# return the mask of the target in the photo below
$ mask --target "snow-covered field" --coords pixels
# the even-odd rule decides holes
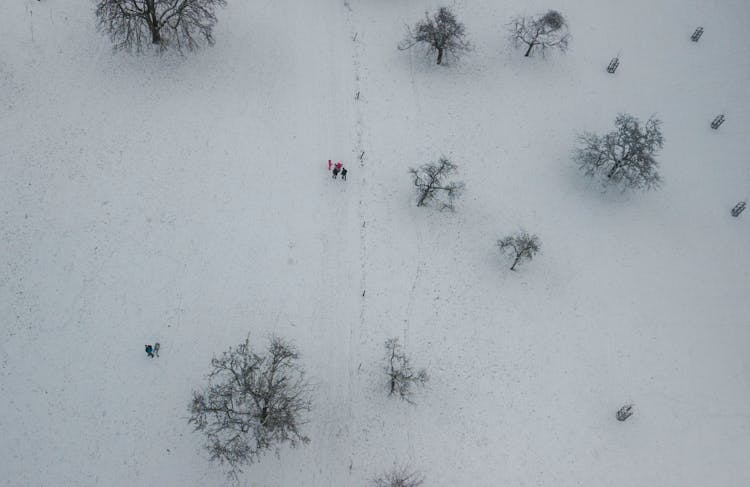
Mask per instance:
[[[475,51],[440,68],[416,51],[397,51],[405,27],[440,4],[426,0],[232,0],[219,14],[215,46],[189,56],[112,54],[108,39],[96,32],[91,0],[5,0],[0,3],[0,308],[0,484],[11,486],[219,486],[228,482],[221,469],[209,463],[186,418],[191,391],[204,385],[211,357],[249,336],[262,346],[271,331],[296,342],[316,388],[306,447],[267,455],[239,478],[241,486],[361,486],[395,464],[408,464],[425,475],[425,486],[750,486],[750,213],[732,219],[728,209],[750,195],[750,44],[746,38],[750,4],[745,0],[507,0],[458,0],[452,3]],[[617,112],[662,118],[666,145],[659,158],[665,187],[652,193],[607,191],[583,178],[569,159],[578,131],[609,131]],[[573,37],[568,54],[527,59],[507,42],[505,25],[511,16],[557,8],[568,18]],[[455,160],[467,189],[454,214],[416,207],[407,170],[445,154]],[[397,335],[417,365],[426,366],[432,379],[411,405],[385,396],[383,341]],[[494,242],[521,226],[541,236],[542,254],[510,273]],[[327,159],[343,160],[350,170],[347,183],[330,179]],[[635,415],[623,424],[613,419],[616,409],[635,402]],[[143,344],[161,342],[161,358],[147,359]],[[614,77],[603,69],[618,52],[622,63]],[[707,125],[720,112],[728,119],[717,132]],[[706,29],[699,43],[688,40],[698,24]]]

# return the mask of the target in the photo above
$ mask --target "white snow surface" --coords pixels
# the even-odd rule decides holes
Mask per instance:
[[[441,67],[417,50],[397,51],[405,29],[440,4],[426,0],[232,0],[219,13],[215,46],[190,55],[113,53],[108,39],[96,31],[92,0],[5,0],[0,3],[0,316],[0,486],[232,486],[219,465],[212,465],[186,418],[191,391],[205,385],[210,359],[248,336],[260,349],[271,332],[294,341],[316,390],[307,425],[310,445],[268,454],[239,477],[240,486],[363,486],[396,464],[423,472],[426,486],[750,486],[750,213],[732,219],[729,208],[750,195],[750,44],[747,40],[748,0],[458,0],[450,2],[475,48],[472,52]],[[618,111],[662,118],[666,145],[658,159],[665,186],[654,193],[607,191],[583,178],[570,158],[577,132],[608,132]],[[573,37],[569,53],[527,59],[506,40],[506,24],[513,15],[542,12],[555,7],[567,17]],[[467,188],[454,214],[418,207],[407,170],[442,156],[452,157]],[[410,404],[386,396],[383,342],[399,336],[415,365],[426,367],[432,379]],[[511,272],[495,241],[521,227],[540,236],[543,253]],[[326,166],[329,157],[349,167],[349,181],[332,180]],[[624,423],[615,420],[616,409],[632,401],[636,414]],[[159,359],[147,359],[142,346],[158,341],[162,346]],[[618,53],[622,63],[614,76],[603,68]],[[706,30],[698,44],[688,38],[699,24]],[[720,112],[726,124],[713,131],[708,124]]]

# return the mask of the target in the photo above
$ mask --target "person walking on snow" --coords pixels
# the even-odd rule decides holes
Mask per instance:
[[[345,181],[346,180],[347,172],[348,172],[346,168],[344,167],[342,167],[341,172],[341,179]]]
[[[330,158],[328,161],[328,170],[331,171],[332,165],[332,161]]]
[[[332,172],[332,178],[335,179],[336,179],[338,174],[339,174],[339,168],[335,166]]]
[[[145,345],[145,351],[150,358],[154,358],[153,349],[153,348],[150,344],[146,344],[148,345]]]
[[[335,166],[336,169],[340,172],[343,166],[343,165],[341,161],[339,161]]]

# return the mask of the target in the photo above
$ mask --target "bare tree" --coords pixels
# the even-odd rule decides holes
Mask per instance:
[[[497,244],[501,252],[505,253],[508,252],[514,260],[510,270],[515,270],[516,265],[523,259],[532,260],[533,256],[540,251],[541,245],[540,239],[535,235],[530,234],[525,231],[519,231],[498,241]]]
[[[510,25],[510,38],[514,45],[524,44],[528,47],[525,53],[526,58],[531,56],[533,49],[538,46],[544,54],[547,48],[556,48],[563,52],[567,50],[568,45],[570,38],[567,23],[562,14],[554,10],[551,10],[542,15],[525,17],[520,16],[513,19]]]
[[[578,137],[580,145],[574,152],[574,159],[584,173],[589,176],[606,176],[606,181],[632,188],[656,189],[661,185],[661,178],[657,171],[658,164],[654,157],[663,146],[664,140],[661,131],[661,121],[652,117],[644,124],[630,114],[619,114],[615,121],[615,130],[602,136],[586,132]]]
[[[235,348],[231,348],[220,357],[212,359],[208,387],[202,391],[195,391],[189,409],[191,416],[188,422],[195,425],[195,430],[205,433],[210,459],[230,466],[230,475],[240,472],[242,466],[255,463],[264,451],[284,443],[294,446],[307,443],[309,439],[300,432],[304,413],[310,410],[310,399],[311,387],[304,378],[304,372],[298,362],[299,356],[294,346],[275,336],[270,338],[269,347],[265,355],[258,355],[250,349],[249,338]]]
[[[458,167],[445,157],[441,157],[436,163],[429,163],[422,166],[418,169],[411,168],[409,171],[414,178],[414,184],[417,189],[417,206],[424,206],[430,202],[435,201],[440,209],[444,209],[453,210],[455,201],[460,195],[464,188],[464,182],[446,182],[445,178],[456,173]]]
[[[402,399],[412,403],[411,399],[414,385],[424,385],[428,380],[428,375],[425,368],[416,370],[411,366],[409,358],[403,351],[398,339],[394,337],[385,341],[387,366],[384,368],[389,378],[389,395],[397,395]]]
[[[134,47],[139,53],[148,42],[163,50],[171,46],[180,50],[184,47],[192,51],[204,41],[210,46],[214,43],[213,28],[217,21],[214,11],[217,7],[226,5],[226,0],[99,0],[96,9],[99,29],[109,35],[116,48],[129,50]]]
[[[375,487],[418,487],[424,483],[423,476],[417,472],[412,471],[406,467],[394,467],[392,470],[375,479],[373,483]]]
[[[399,44],[398,49],[403,50],[408,49],[417,44],[421,43],[427,46],[429,54],[437,52],[437,65],[441,64],[445,53],[458,57],[471,49],[469,42],[465,38],[465,26],[457,20],[454,13],[448,7],[441,7],[432,17],[426,11],[424,20],[417,23],[413,31],[408,27],[406,39]]]

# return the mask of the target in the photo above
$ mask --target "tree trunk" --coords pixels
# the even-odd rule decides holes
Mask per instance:
[[[429,194],[432,192],[431,188],[427,188],[423,189],[417,204],[418,208],[424,205],[424,202]]]
[[[161,44],[161,39],[159,31],[156,27],[150,24],[149,26],[151,31],[152,37],[152,43],[155,44]]]
[[[439,48],[438,47],[438,52],[437,63],[439,66],[442,62],[443,54],[443,49]]]
[[[515,267],[519,261],[521,256],[520,254],[517,254],[515,259],[510,269],[510,270],[514,271],[515,269]]]
[[[390,378],[390,391],[389,395],[393,395],[396,387],[395,372],[393,364],[393,361],[395,357],[395,346],[391,351],[391,355],[389,363],[390,365],[390,370],[389,374]]]
[[[147,23],[152,36],[152,44],[161,44],[162,39],[161,39],[158,19],[156,13],[155,1],[151,0],[146,2],[147,14]]]
[[[607,176],[608,179],[611,179],[619,168],[621,167],[621,164],[620,163],[616,163],[609,172]]]
[[[525,54],[525,57],[529,57],[535,44],[536,43],[532,43],[534,42],[530,43],[528,48]]]

